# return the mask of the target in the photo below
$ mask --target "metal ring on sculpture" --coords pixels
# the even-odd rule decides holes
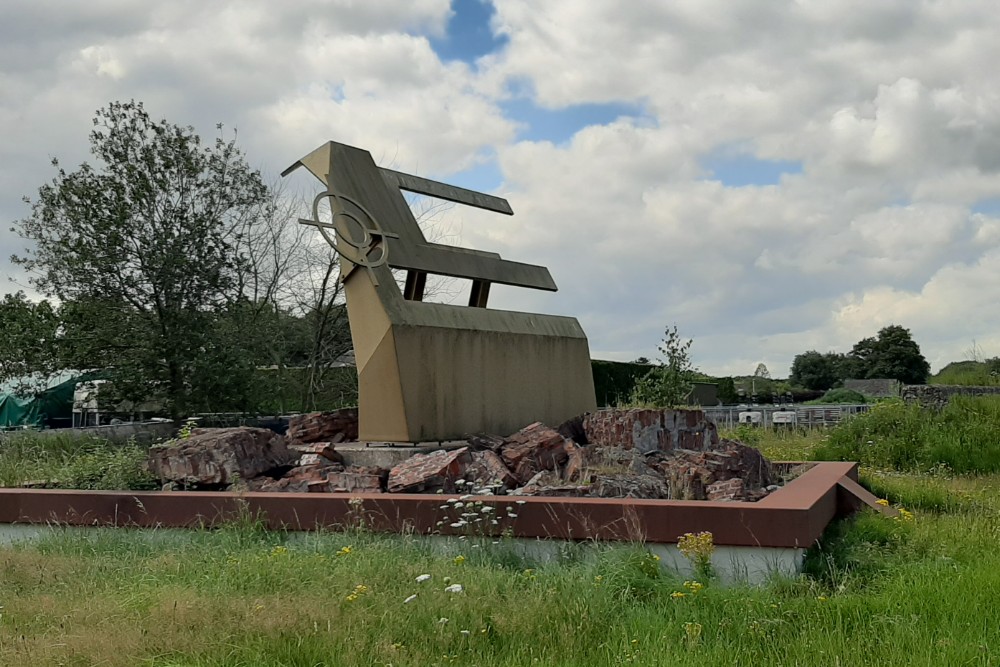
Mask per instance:
[[[366,268],[375,286],[379,284],[373,269],[386,264],[388,257],[388,245],[384,242],[377,243],[376,237],[380,240],[387,238],[398,238],[397,234],[384,232],[372,214],[363,206],[353,199],[329,189],[317,195],[313,203],[313,220],[299,219],[299,223],[316,227],[335,252],[352,264]],[[320,220],[319,211],[319,202],[325,198],[329,199],[332,217],[329,223]],[[356,239],[345,222],[339,230],[337,224],[338,218],[348,221],[353,221],[363,234],[361,240]],[[358,216],[346,209],[344,202],[351,203],[372,225],[368,227]],[[374,260],[369,255],[376,247],[380,252]],[[333,237],[328,233],[331,228],[334,232]]]

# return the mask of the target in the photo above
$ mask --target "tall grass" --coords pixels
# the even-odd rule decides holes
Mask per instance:
[[[996,519],[964,515],[919,517],[911,524],[868,514],[835,527],[809,556],[809,576],[774,581],[764,587],[722,587],[708,580],[700,591],[664,571],[640,544],[596,548],[598,557],[543,564],[511,560],[500,545],[469,543],[462,559],[439,556],[418,539],[350,533],[299,536],[263,530],[252,522],[217,530],[189,533],[116,530],[55,531],[39,543],[0,551],[0,598],[5,606],[0,624],[0,665],[123,665],[224,667],[286,665],[538,665],[990,664],[999,659],[1000,553],[986,547],[999,530]],[[462,584],[462,593],[446,592],[451,584]]]
[[[9,487],[31,482],[54,488],[124,490],[138,490],[156,488],[156,479],[146,468],[147,449],[131,441],[119,445],[102,438],[74,435],[36,436],[19,434],[0,440],[0,485]]]
[[[873,467],[910,471],[930,471],[941,469],[956,473],[1000,473],[1000,396],[971,397],[957,396],[942,411],[933,411],[895,401],[880,402],[868,412],[848,420],[831,431],[828,439],[816,448],[812,455],[818,460],[855,460]]]

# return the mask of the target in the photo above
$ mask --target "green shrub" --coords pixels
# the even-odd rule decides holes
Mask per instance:
[[[844,422],[831,432],[828,440],[813,452],[814,460],[853,460],[878,468],[925,472],[944,468],[955,473],[990,473],[1000,471],[1000,401],[1000,397],[967,397],[957,396],[942,411],[933,411],[894,400],[879,403],[866,413]]]

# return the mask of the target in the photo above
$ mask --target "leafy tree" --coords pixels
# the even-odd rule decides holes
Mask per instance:
[[[929,364],[921,353],[918,345],[912,338],[909,330],[899,325],[891,325],[879,330],[877,337],[863,339],[854,345],[847,357],[847,366],[853,377],[861,379],[884,378],[893,378],[905,384],[922,384],[926,382],[930,372]]]
[[[220,336],[220,320],[239,299],[246,258],[237,249],[243,225],[269,193],[258,172],[250,168],[233,140],[218,139],[206,147],[192,129],[153,120],[139,102],[114,102],[97,112],[90,140],[97,167],[85,163],[72,173],[58,167],[56,178],[40,188],[29,217],[15,223],[14,231],[34,243],[27,256],[12,258],[35,274],[31,281],[39,291],[66,304],[67,363],[79,368],[106,367],[123,396],[139,400],[157,394],[166,400],[172,415],[177,419],[193,406],[206,404],[220,388],[216,382],[204,387],[204,374],[239,375],[252,368],[253,360]]]
[[[57,312],[48,301],[30,302],[21,291],[14,294],[6,294],[0,304],[0,382],[13,381],[15,393],[30,394],[45,388],[48,379],[60,369],[61,365],[58,344],[60,320]]]
[[[845,356],[834,352],[822,353],[812,350],[798,355],[794,358],[791,370],[790,379],[793,384],[807,389],[824,391],[829,389],[845,378]]]
[[[679,335],[676,325],[665,330],[665,336],[658,349],[663,356],[660,365],[656,366],[644,377],[638,381],[633,391],[632,403],[668,407],[685,403],[693,387],[692,378],[695,370],[691,363],[689,351],[692,343],[691,339],[684,341]]]

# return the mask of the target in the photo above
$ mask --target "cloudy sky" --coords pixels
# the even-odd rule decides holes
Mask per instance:
[[[665,326],[676,323],[699,367],[711,373],[748,374],[763,361],[775,376],[785,376],[794,354],[810,349],[842,351],[891,322],[910,328],[934,369],[965,356],[974,339],[988,357],[1000,355],[1000,17],[995,0],[773,0],[667,0],[636,2],[600,0],[309,0],[269,1],[4,0],[0,17],[0,221],[12,222],[28,213],[21,199],[53,176],[52,157],[71,168],[86,159],[93,111],[113,100],[141,99],[152,115],[214,135],[216,122],[236,131],[250,162],[272,177],[327,139],[365,147],[384,165],[505,196],[516,212],[512,218],[455,206],[436,221],[454,242],[549,267],[561,290],[553,294],[507,288],[495,289],[491,307],[576,315],[588,333],[593,357],[624,360],[653,355]],[[14,291],[26,278],[5,259],[22,244],[5,223],[0,226],[0,291]],[[311,193],[315,185],[298,173],[293,185]]]

